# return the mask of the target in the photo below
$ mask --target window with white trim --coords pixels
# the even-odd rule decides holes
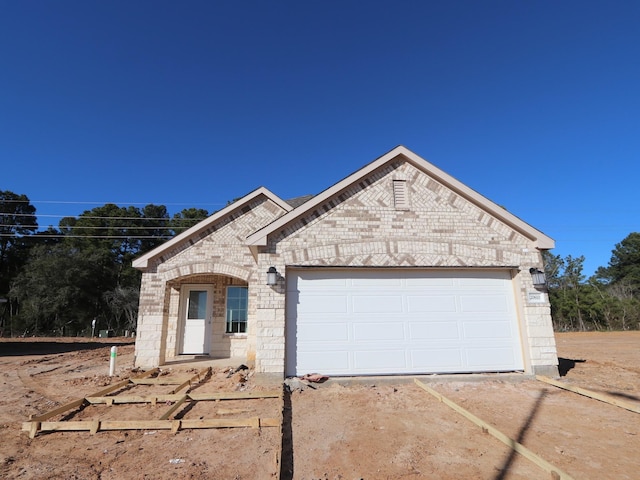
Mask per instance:
[[[244,286],[228,286],[226,293],[226,333],[246,333],[247,329],[248,297],[248,287]]]

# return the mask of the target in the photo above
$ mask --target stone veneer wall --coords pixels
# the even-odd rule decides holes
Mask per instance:
[[[263,248],[259,256],[258,272],[274,265],[283,274],[288,266],[415,267],[514,267],[514,286],[520,313],[520,323],[527,371],[557,372],[557,356],[547,295],[543,304],[528,304],[528,292],[533,291],[532,279],[528,271],[531,266],[542,268],[541,254],[534,246],[532,241],[428,176],[408,162],[397,161],[386,165],[279,232],[271,235],[268,246]],[[257,316],[256,363],[258,371],[265,373],[282,374],[284,370],[285,340],[285,283],[281,282],[276,288],[256,285],[258,304]],[[406,180],[409,193],[409,210],[397,210],[393,204],[393,179]]]

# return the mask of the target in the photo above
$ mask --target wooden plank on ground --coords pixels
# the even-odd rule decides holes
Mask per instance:
[[[172,394],[175,394],[187,386],[189,386],[194,383],[202,381],[202,378],[206,378],[210,375],[211,371],[211,367],[203,369],[181,384],[169,392]]]
[[[234,419],[204,419],[192,420],[182,419],[182,428],[188,429],[227,428],[252,427],[278,427],[280,423],[278,418],[268,418],[250,417],[252,418]]]
[[[629,402],[617,399],[609,395],[592,391],[579,387],[570,385],[545,376],[536,375],[536,379],[545,383],[591,398],[631,411],[635,413],[640,413],[640,405],[635,405]]]
[[[276,473],[280,478],[281,472],[281,467],[284,437],[285,432],[284,431],[285,402],[285,388],[283,384],[283,388],[280,392],[280,402],[278,415],[279,429],[279,441],[276,449],[274,458],[275,468]]]
[[[191,399],[195,401],[218,400],[237,400],[248,399],[271,398],[277,398],[281,396],[281,393],[277,391],[266,391],[264,392],[231,392],[209,393],[192,393],[188,394]]]
[[[41,415],[37,416],[30,416],[29,420],[33,422],[40,422],[63,413],[69,410],[79,407],[85,403],[85,399],[81,398],[68,403],[47,412]]]
[[[162,394],[148,396],[134,395],[98,396],[90,396],[85,399],[91,404],[107,404],[110,400],[114,404],[139,403],[176,402],[185,395],[183,394]],[[208,393],[192,393],[186,394],[189,400],[196,401],[234,400],[269,398],[277,398],[282,395],[277,392],[270,391],[268,392],[230,392]]]
[[[100,431],[125,430],[171,430],[175,432],[180,429],[195,429],[265,427],[278,427],[280,423],[278,418],[269,418],[252,417],[243,419],[210,419],[188,420],[139,420],[117,421],[109,420],[75,421],[41,422],[38,430],[42,432],[65,431],[87,431],[93,433]],[[33,422],[23,422],[22,431],[30,431],[33,426]]]
[[[482,428],[483,432],[485,431],[490,434],[515,451],[531,461],[550,474],[554,479],[569,480],[574,480],[571,476],[545,460],[518,442],[512,439],[497,429],[449,399],[445,397],[422,382],[414,378],[414,382],[421,388],[435,397],[466,418]]]
[[[86,397],[87,402],[91,404],[109,404],[107,403],[120,404],[145,403],[153,404],[158,402],[162,403],[167,402],[176,402],[185,395],[183,394],[167,394],[163,395],[154,395],[150,396],[130,395],[104,396],[100,397]]]
[[[179,385],[186,381],[184,377],[180,378],[174,377],[173,378],[169,377],[161,377],[159,378],[157,377],[155,378],[132,379],[132,383],[136,385]]]
[[[187,395],[183,395],[180,399],[165,412],[160,418],[160,420],[168,420],[173,413],[186,401],[188,397]]]

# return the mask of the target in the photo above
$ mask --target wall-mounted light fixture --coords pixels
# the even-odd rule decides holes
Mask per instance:
[[[278,278],[279,274],[274,266],[272,266],[268,269],[267,274],[267,285],[270,286],[275,286],[277,283]]]
[[[544,272],[536,268],[532,267],[529,271],[532,277],[534,287],[539,288],[547,287],[546,286],[546,276]]]

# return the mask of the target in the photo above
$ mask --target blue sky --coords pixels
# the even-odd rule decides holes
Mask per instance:
[[[235,2],[195,1],[0,1],[0,189],[27,195],[38,210],[40,226],[56,225],[62,215],[75,215],[108,202],[127,205],[165,204],[172,213],[194,205],[212,211],[262,185],[284,199],[319,192],[401,143],[556,240],[555,255],[585,255],[585,275],[608,263],[615,244],[639,229],[640,75],[640,2],[546,1],[257,1]]]

